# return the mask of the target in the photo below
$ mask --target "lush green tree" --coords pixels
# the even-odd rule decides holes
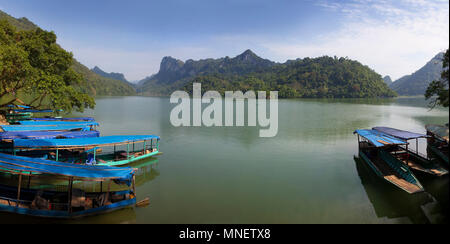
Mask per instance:
[[[45,31],[39,28],[27,31],[19,31],[5,20],[0,21],[0,108],[13,104],[20,104],[29,106],[36,109],[41,108],[48,108],[56,110],[61,109],[66,112],[70,112],[74,109],[81,111],[88,107],[92,109],[95,105],[94,99],[77,88],[84,81],[80,75],[74,71],[71,67],[73,63],[73,54],[66,51],[56,44],[56,35],[52,32]]]
[[[444,107],[449,107],[449,48],[444,55],[443,62],[443,70],[441,74],[441,79],[430,83],[426,91],[425,96],[427,100],[431,100],[430,105],[433,109],[436,105],[440,105]]]

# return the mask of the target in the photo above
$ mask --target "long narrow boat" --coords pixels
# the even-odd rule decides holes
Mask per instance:
[[[18,121],[19,126],[20,125],[29,126],[43,126],[68,125],[78,125],[83,124],[90,125],[94,125],[98,126],[99,125],[97,122],[93,121],[39,121],[31,120],[27,120],[25,121]]]
[[[448,165],[449,163],[448,154],[449,156],[449,129],[448,124],[444,126],[440,125],[426,125],[427,135],[429,135],[428,142],[428,149],[439,159],[444,162]]]
[[[0,172],[3,174],[11,174],[17,176],[18,180],[16,185],[0,185],[0,211],[37,217],[58,218],[76,218],[105,213],[136,205],[135,176],[136,169],[99,166],[92,166],[76,165],[39,159],[0,154]],[[50,189],[33,189],[30,187],[24,187],[28,179],[35,178],[44,177],[50,175],[55,179],[67,181],[67,190],[57,191],[57,186],[50,186]],[[100,192],[86,192],[76,187],[75,181],[80,181],[84,182],[88,181],[108,184],[107,191],[100,190]],[[118,191],[111,191],[112,184],[119,185],[125,185],[128,190]]]
[[[375,130],[357,130],[353,133],[358,135],[359,155],[379,177],[405,191],[411,194],[416,193],[423,192],[424,188],[407,166],[394,157],[385,150],[392,147],[396,147],[400,145],[406,145],[407,142],[392,137]]]
[[[95,119],[91,117],[75,117],[71,118],[53,117],[45,117],[41,118],[32,118],[29,120],[36,121],[85,121],[90,122],[95,121]]]
[[[131,135],[125,136],[110,136],[85,138],[63,139],[29,140],[18,139],[13,142],[14,154],[26,156],[43,158],[78,164],[100,165],[113,166],[119,166],[128,164],[154,156],[159,154],[159,147],[160,137],[152,135]]]
[[[14,146],[13,144],[13,140],[18,139],[26,139],[30,140],[37,139],[61,139],[76,138],[97,137],[101,136],[99,131],[60,131],[62,132],[54,131],[26,131],[24,132],[0,132],[0,152],[4,152],[7,153],[12,151]]]
[[[429,136],[422,134],[406,131],[388,127],[374,127],[373,129],[402,140],[407,142],[411,140],[415,140],[415,150],[408,144],[390,148],[389,153],[396,158],[412,169],[418,171],[424,172],[428,174],[436,176],[440,176],[447,175],[448,171],[442,167],[439,163],[431,159],[428,155],[424,155],[419,152],[419,139],[427,139]]]
[[[101,132],[94,130],[92,131],[26,131],[4,132],[0,132],[0,141],[11,141],[17,139],[61,139],[76,138],[95,137],[99,137]]]
[[[98,123],[94,122],[85,122],[81,123],[81,121],[79,124],[67,125],[0,125],[0,129],[4,132],[33,131],[88,131],[95,130],[98,125]]]

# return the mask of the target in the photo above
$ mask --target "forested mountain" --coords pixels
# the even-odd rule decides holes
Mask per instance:
[[[444,54],[442,51],[433,58],[423,67],[411,75],[407,75],[397,80],[389,86],[390,88],[396,91],[400,95],[424,95],[426,90],[428,86],[432,81],[440,79],[443,65],[442,61]]]
[[[363,97],[391,97],[397,94],[389,89],[381,76],[368,67],[358,62],[344,58],[329,57],[309,58],[290,60],[285,63],[276,63],[258,56],[250,50],[246,50],[245,52],[233,58],[227,57],[217,59],[189,60],[185,62],[169,57],[163,58],[159,72],[142,80],[136,85],[129,84],[121,73],[107,73],[96,66],[92,71],[77,61],[73,66],[74,70],[83,75],[87,82],[80,89],[94,95],[133,95],[137,92],[141,95],[167,96],[176,90],[187,90],[192,89],[191,83],[195,81],[202,82],[203,88],[222,91],[229,90],[280,90],[279,96],[283,98],[306,97],[326,97],[330,98]],[[38,27],[25,18],[16,19],[0,11],[0,17],[7,19],[18,28],[29,30]]]
[[[383,79],[384,81],[387,85],[391,85],[392,81],[393,82],[390,76],[385,76]]]
[[[94,72],[97,74],[106,78],[109,78],[122,81],[129,83],[126,79],[124,75],[125,74],[119,73],[113,73],[115,72],[108,73],[104,71],[97,66],[90,70]]]
[[[384,82],[381,76],[368,67],[363,65],[358,62],[343,58],[330,57],[310,58],[291,60],[283,64],[276,63],[259,57],[249,50],[234,58],[209,59],[197,61],[189,60],[185,63],[167,56],[162,60],[161,69],[159,73],[141,82],[138,91],[143,94],[154,95],[168,95],[172,92],[179,89],[188,91],[192,90],[192,82],[201,82],[203,90],[216,90],[220,92],[238,90],[265,90],[280,91],[279,96],[285,98],[303,97],[307,98],[326,97],[332,98],[361,97],[391,97],[396,95]]]
[[[182,87],[190,81],[199,76],[216,74],[237,75],[245,75],[254,72],[263,72],[267,69],[275,65],[276,63],[259,57],[250,50],[248,50],[234,58],[227,57],[218,59],[207,59],[196,61],[192,60],[188,60],[185,62],[169,57],[164,57],[161,63],[159,73],[149,77],[139,82],[138,91],[139,92],[146,95],[168,95],[173,91]]]
[[[75,60],[73,65],[73,69],[85,77],[86,83],[81,86],[80,89],[87,92],[91,95],[97,96],[106,95],[132,95],[136,93],[133,87],[129,83],[118,80],[103,77],[95,73],[85,66]],[[27,19],[23,18],[17,19],[5,13],[0,10],[0,19],[5,19],[9,21],[12,25],[21,30],[33,30],[39,27]]]

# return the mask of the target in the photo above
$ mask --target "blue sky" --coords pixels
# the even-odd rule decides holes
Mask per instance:
[[[58,42],[66,49],[73,52],[75,57],[90,68],[96,65],[108,72],[121,72],[130,80],[138,80],[158,72],[161,59],[165,56],[171,56],[182,60],[191,59],[217,58],[227,56],[233,57],[250,48],[259,56],[279,62],[284,62],[289,59],[327,55],[346,56],[359,61],[383,75],[390,75],[395,79],[415,71],[440,51],[448,48],[449,36],[449,1],[402,0],[396,1],[378,0],[317,1],[307,0],[302,1],[234,0],[176,0],[154,1],[135,0],[123,1],[111,0],[107,1],[7,0],[0,0],[0,9],[16,17],[26,17],[45,29],[54,31],[58,36]]]

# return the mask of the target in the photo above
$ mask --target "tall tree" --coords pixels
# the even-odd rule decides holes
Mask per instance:
[[[441,79],[436,81],[431,82],[425,93],[425,97],[427,100],[431,100],[430,103],[431,108],[433,108],[437,105],[440,105],[444,107],[449,107],[449,48],[444,55],[443,62],[443,70],[441,74]]]
[[[39,28],[29,31],[19,31],[5,20],[0,21],[0,108],[6,107],[7,105],[16,104],[26,105],[36,109],[44,107],[56,110],[61,109],[68,113],[75,109],[82,112],[86,108],[93,108],[95,105],[94,99],[87,94],[78,90],[75,85],[79,84],[84,81],[81,76],[74,71],[71,67],[73,63],[73,54],[66,51],[59,46],[56,42],[56,35],[52,32],[45,31]]]

